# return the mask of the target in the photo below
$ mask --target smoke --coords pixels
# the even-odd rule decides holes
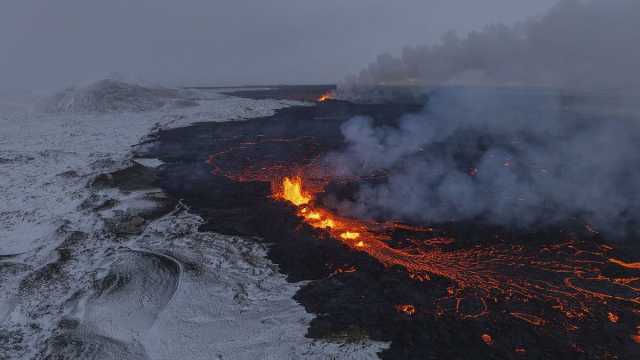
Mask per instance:
[[[439,45],[406,48],[400,57],[382,55],[364,71],[341,86],[341,94],[363,94],[382,85],[432,85],[427,92],[428,103],[421,113],[405,115],[394,124],[378,124],[366,117],[353,118],[341,127],[347,148],[326,158],[338,175],[359,176],[384,173],[383,179],[361,185],[352,199],[329,196],[326,201],[344,214],[367,218],[380,217],[431,223],[467,220],[478,220],[506,226],[527,227],[557,223],[579,217],[609,235],[625,236],[637,232],[640,206],[640,111],[638,93],[640,86],[640,49],[636,44],[640,43],[640,2],[633,0],[563,0],[543,16],[512,27],[495,25],[461,38],[452,33],[446,34]]]
[[[549,86],[570,89],[598,89],[617,90],[640,89],[640,72],[636,70],[640,62],[640,32],[637,27],[640,22],[640,3],[636,0],[562,0],[545,15],[514,26],[492,25],[461,38],[452,32],[445,34],[438,45],[428,46],[405,47],[400,57],[384,54],[357,75],[349,77],[340,87],[343,97],[357,95],[373,86],[401,84],[438,85],[448,84],[463,85],[512,85]]]
[[[343,124],[342,130],[346,143],[345,151],[328,155],[327,159],[338,175],[359,176],[383,172],[387,174],[384,181],[362,185],[352,200],[329,197],[329,205],[348,215],[367,218],[381,217],[432,223],[474,219],[502,225],[520,227],[553,223],[577,216],[587,220],[598,229],[616,235],[624,235],[640,209],[640,128],[636,110],[627,105],[639,99],[622,102],[619,98],[588,95],[572,95],[534,89],[496,88],[463,88],[447,87],[430,94],[428,104],[421,113],[404,115],[394,126],[375,124],[371,118],[357,117]]]

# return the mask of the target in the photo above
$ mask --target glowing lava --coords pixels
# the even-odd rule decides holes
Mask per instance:
[[[397,311],[404,313],[408,315],[413,315],[416,313],[416,309],[413,305],[409,304],[403,304],[401,305],[397,305],[396,307]]]
[[[292,177],[294,178],[284,177],[282,185],[282,194],[280,194],[281,198],[288,201],[297,206],[308,204],[311,200],[311,196],[303,192],[302,187],[302,179],[299,177]]]
[[[462,319],[478,319],[493,316],[496,308],[507,307],[509,317],[528,326],[554,328],[560,331],[575,334],[590,328],[584,322],[603,321],[627,327],[628,320],[640,316],[640,263],[621,260],[613,257],[615,248],[601,243],[581,240],[571,234],[564,240],[551,243],[514,243],[506,241],[489,241],[458,245],[460,240],[440,235],[438,229],[410,226],[393,222],[373,222],[341,216],[315,203],[316,195],[323,191],[330,179],[323,176],[323,170],[313,167],[316,157],[305,158],[306,168],[297,164],[277,163],[269,166],[251,161],[239,165],[235,171],[224,171],[220,166],[229,152],[221,152],[210,157],[209,161],[216,174],[227,176],[237,181],[270,181],[274,198],[294,204],[297,214],[307,225],[325,232],[352,249],[366,253],[387,267],[396,266],[404,268],[412,279],[419,281],[430,281],[435,278],[444,278],[450,281],[447,293],[433,303],[434,308],[427,310],[439,317],[453,314]],[[309,142],[309,138],[283,139],[265,139],[252,143],[242,143],[234,152],[245,155],[254,146],[269,146],[280,143]],[[627,333],[631,342],[640,343],[640,332],[633,328]],[[602,271],[612,265],[619,267],[615,276]],[[490,346],[494,340],[487,334],[481,339]],[[292,174],[314,174],[306,179]],[[401,247],[393,241],[401,237]],[[524,353],[524,346],[514,351]],[[352,268],[335,272],[356,271]]]
[[[389,246],[390,232],[401,230],[423,233],[433,232],[431,228],[416,228],[394,223],[374,223],[342,217],[314,204],[315,193],[305,193],[302,178],[284,178],[280,186],[283,196],[278,197],[298,206],[298,214],[310,226],[328,231],[332,236],[354,249],[365,252],[387,266],[399,265],[406,269],[412,278],[427,281],[435,274],[452,280],[456,284],[449,289],[449,297],[444,299],[437,305],[440,313],[453,312],[466,319],[483,317],[489,313],[489,302],[497,302],[499,297],[514,302],[525,304],[533,300],[547,302],[567,320],[562,326],[568,331],[576,331],[579,327],[574,323],[591,316],[594,307],[614,303],[620,306],[640,306],[639,277],[610,278],[603,275],[596,264],[613,263],[627,269],[636,270],[638,265],[607,257],[612,247],[581,249],[575,239],[563,243],[544,246],[534,251],[522,246],[497,245],[449,250],[443,248],[455,242],[451,239],[437,237],[421,242],[413,241],[409,247],[401,249]],[[510,315],[533,326],[544,326],[552,323],[548,318],[521,311],[512,311]],[[618,314],[604,312],[610,322],[618,322]],[[474,311],[464,304],[470,303],[478,304]],[[539,257],[539,253],[546,254],[547,259]]]
[[[348,231],[341,234],[340,233],[340,237],[346,240],[354,240],[359,238],[360,236],[360,234],[356,232],[350,232]]]
[[[618,323],[619,319],[619,316],[611,312],[608,312],[608,318],[610,322],[614,323]]]
[[[481,337],[481,338],[485,344],[489,345],[493,345],[493,341],[492,337],[488,334],[483,334]]]
[[[640,270],[640,262],[632,263],[628,263],[614,258],[610,258],[609,261],[610,262],[612,263],[628,269],[631,269]]]
[[[318,99],[317,98],[318,102],[322,102],[333,99],[334,97],[334,96],[333,92],[328,92],[321,95]]]

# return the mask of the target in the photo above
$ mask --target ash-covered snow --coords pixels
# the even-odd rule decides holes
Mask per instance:
[[[0,276],[0,359],[226,359],[373,358],[384,344],[368,342],[352,344],[342,344],[314,341],[304,337],[311,316],[291,298],[301,284],[289,284],[267,258],[264,246],[254,240],[196,231],[201,219],[182,206],[157,220],[144,224],[131,221],[123,227],[114,226],[122,216],[137,219],[136,214],[153,208],[162,194],[156,189],[129,192],[88,186],[96,176],[129,166],[132,162],[132,148],[152,132],[162,128],[184,126],[194,122],[237,120],[271,114],[275,109],[292,104],[284,101],[252,100],[223,96],[211,90],[193,90],[191,94],[199,104],[193,107],[162,106],[152,111],[141,112],[142,108],[86,106],[82,101],[58,107],[62,112],[49,113],[38,110],[39,99],[5,99],[0,102]],[[160,162],[153,159],[135,159],[142,166],[160,166]],[[72,98],[62,96],[61,104]]]

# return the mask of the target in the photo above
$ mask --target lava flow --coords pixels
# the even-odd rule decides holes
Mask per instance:
[[[298,215],[314,228],[325,229],[331,233],[334,237],[342,239],[355,247],[360,248],[365,247],[365,245],[363,233],[367,230],[365,226],[349,219],[339,217],[327,210],[310,205],[314,197],[303,189],[303,180],[299,177],[284,177],[280,191],[275,194],[276,198],[290,202],[298,207]]]
[[[619,321],[618,312],[636,313],[640,302],[640,279],[639,275],[612,277],[603,275],[602,268],[610,264],[618,265],[622,269],[635,269],[635,265],[608,257],[611,247],[603,246],[589,248],[576,240],[570,239],[561,244],[543,246],[535,249],[505,244],[451,250],[444,248],[456,240],[436,238],[407,248],[394,248],[387,243],[394,228],[403,226],[391,223],[374,223],[342,217],[315,204],[314,194],[305,191],[301,177],[285,178],[275,198],[297,205],[298,214],[310,226],[328,231],[332,236],[358,251],[364,251],[387,266],[398,265],[403,267],[416,279],[427,280],[433,275],[444,277],[454,282],[455,286],[450,288],[449,295],[437,303],[438,312],[442,314],[452,312],[463,318],[477,318],[489,315],[491,304],[508,301],[513,309],[532,308],[526,304],[533,302],[548,305],[556,314],[540,309],[510,311],[510,316],[533,326],[563,326],[568,332],[579,329],[581,320],[594,317],[600,317],[612,323]]]

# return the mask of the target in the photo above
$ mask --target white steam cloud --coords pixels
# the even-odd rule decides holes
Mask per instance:
[[[578,215],[601,230],[616,235],[623,235],[634,229],[640,208],[640,119],[628,105],[615,98],[566,95],[540,90],[506,88],[457,88],[447,87],[432,93],[427,106],[421,113],[404,115],[394,127],[377,125],[368,117],[355,117],[341,127],[348,147],[342,152],[331,154],[327,159],[339,175],[364,175],[383,172],[387,174],[385,181],[361,186],[353,199],[328,198],[330,205],[349,215],[368,218],[381,217],[432,223],[475,219],[501,225],[521,227],[559,222]],[[618,111],[624,107],[630,111]]]

